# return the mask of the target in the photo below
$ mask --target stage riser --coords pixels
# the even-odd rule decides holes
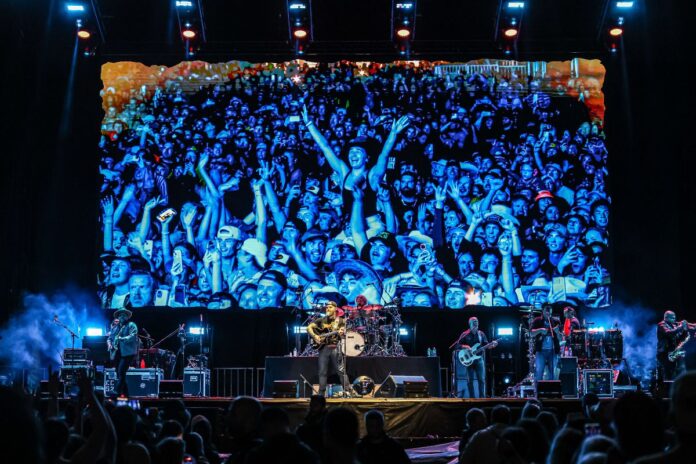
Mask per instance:
[[[348,357],[346,363],[348,376],[351,381],[360,375],[365,375],[373,379],[376,384],[384,382],[389,375],[419,375],[425,377],[429,384],[429,392],[431,397],[437,397],[441,396],[442,389],[440,384],[439,359],[431,357],[417,357],[413,356],[400,358],[388,357]],[[311,387],[303,384],[302,375],[312,384],[318,384],[318,362],[316,357],[268,357],[266,360],[263,397],[272,397],[274,380],[298,380],[300,387],[300,396],[311,396]],[[330,381],[338,382],[338,376],[329,376]]]

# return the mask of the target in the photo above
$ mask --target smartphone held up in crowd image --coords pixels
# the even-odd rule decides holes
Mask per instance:
[[[176,210],[173,208],[168,208],[163,211],[157,215],[157,217],[158,221],[163,222],[168,218],[177,214]]]

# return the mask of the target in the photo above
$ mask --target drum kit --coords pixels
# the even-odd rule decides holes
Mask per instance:
[[[340,343],[343,352],[347,357],[368,356],[384,356],[401,357],[406,355],[400,343],[400,328],[403,323],[397,303],[382,305],[373,304],[360,307],[354,306],[344,306],[339,309],[337,315],[345,319],[346,327],[346,332]],[[308,320],[309,324],[323,315],[323,305],[316,307],[313,315]],[[317,355],[315,348],[308,344],[300,356],[313,356]]]
[[[586,368],[594,368],[609,367],[614,363],[620,362],[623,357],[623,335],[621,329],[599,330],[583,328],[577,330],[573,330],[567,339],[564,352],[568,356],[576,356],[580,366],[586,366]]]
[[[561,357],[576,357],[579,371],[581,372],[585,369],[610,369],[623,360],[623,332],[617,328],[606,330],[602,328],[587,328],[595,323],[589,321],[582,328],[571,331],[570,335],[566,337],[562,344],[561,351]],[[528,346],[529,373],[521,383],[534,382],[535,362],[534,345],[535,339],[529,328],[534,318],[541,315],[541,310],[534,308],[521,309],[523,320],[528,319],[521,324],[522,331],[525,335]]]

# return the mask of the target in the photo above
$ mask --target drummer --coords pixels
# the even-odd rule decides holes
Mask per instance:
[[[561,343],[561,355],[565,357],[573,355],[570,345],[570,339],[571,335],[574,330],[580,330],[581,326],[580,322],[577,318],[575,309],[571,306],[565,306],[563,309],[564,320],[563,327],[563,331],[564,339]]]
[[[563,309],[564,318],[563,333],[566,338],[570,336],[573,330],[580,330],[581,326],[580,322],[577,318],[575,309],[571,306],[565,306]]]

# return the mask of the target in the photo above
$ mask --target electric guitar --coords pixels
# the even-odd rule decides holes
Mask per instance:
[[[107,346],[110,359],[112,362],[115,358],[118,350],[119,337],[124,326],[119,325],[118,329],[114,335],[107,338]]]
[[[116,353],[118,353],[118,340],[124,327],[128,327],[127,323],[124,325],[119,325],[117,330],[115,334],[109,336],[106,340],[106,346],[109,351],[109,359],[113,361],[116,357]]]
[[[687,342],[691,339],[691,334],[687,332],[687,337],[682,341],[678,344],[676,348],[668,354],[668,358],[670,362],[675,362],[679,359],[686,356],[686,352],[683,348]]]
[[[481,343],[477,343],[473,346],[469,348],[464,348],[460,350],[457,355],[459,362],[466,367],[470,366],[472,364],[477,360],[482,358],[483,354],[486,349],[490,349],[495,347],[500,339],[496,339],[480,347]]]

